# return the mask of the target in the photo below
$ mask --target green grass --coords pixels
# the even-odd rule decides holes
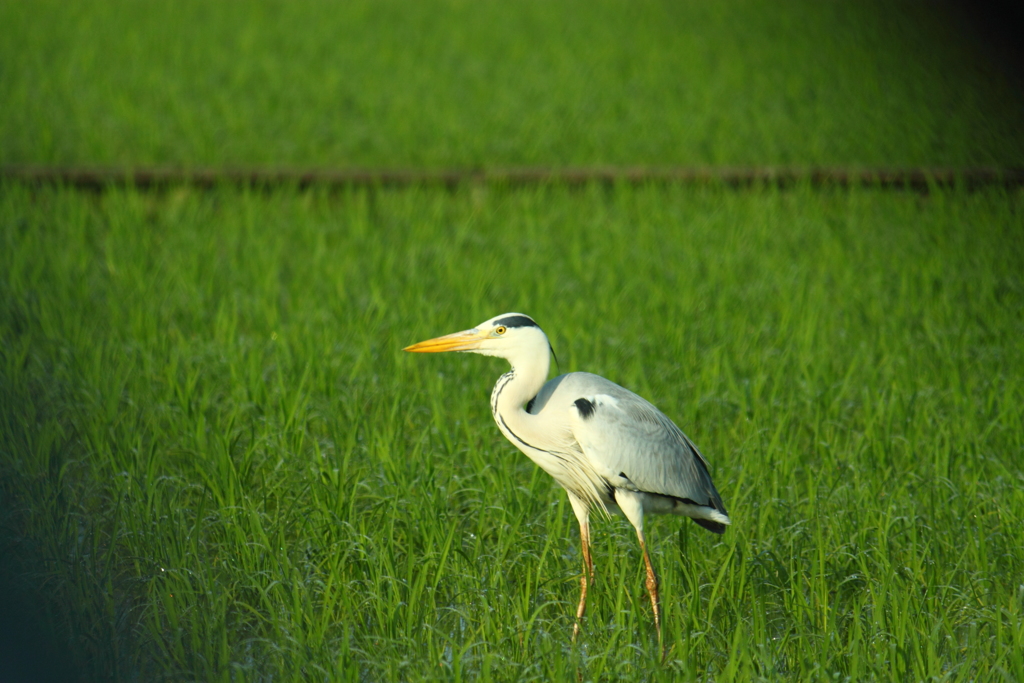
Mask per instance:
[[[569,680],[827,680],[1024,680],[1024,283],[1023,198],[1019,191],[908,193],[872,190],[616,188],[510,190],[467,186],[453,193],[417,189],[342,193],[237,191],[89,194],[0,186],[0,569],[31,586],[46,626],[68,638],[76,665],[88,675],[126,680]],[[679,423],[706,453],[735,524],[720,538],[678,519],[653,518],[648,535],[663,582],[667,660],[660,665],[634,534],[623,519],[595,523],[597,579],[579,648],[568,643],[581,563],[574,520],[563,493],[499,435],[486,400],[503,363],[474,356],[413,357],[399,350],[408,343],[468,326],[504,310],[528,311],[548,330],[564,371],[584,369],[606,375],[649,398]]]
[[[0,184],[0,612],[32,657],[67,661],[59,676],[123,680],[803,680],[1024,681],[1024,198],[1019,190],[931,192],[634,187],[355,190],[76,191]],[[0,163],[473,167],[607,164],[1020,165],[1024,150],[1021,89],[944,6],[907,3],[708,3],[92,2],[0,2]],[[401,347],[510,310],[530,312],[550,334],[563,370],[589,369],[642,393],[675,419],[706,453],[735,524],[720,538],[679,519],[651,519],[648,538],[663,580],[666,656],[660,661],[633,531],[623,519],[596,521],[597,580],[579,647],[569,644],[581,562],[574,520],[561,490],[499,436],[486,403],[502,362],[472,356],[410,357]],[[20,654],[1,622],[0,658]],[[56,645],[35,655],[35,639]]]
[[[724,0],[713,2],[408,2],[365,0],[342,3],[308,0],[213,3],[196,0],[65,2],[58,0],[3,0],[0,11],[0,164],[112,164],[474,167],[478,166],[628,164],[655,165],[1019,165],[1024,155],[1021,87],[988,55],[981,39],[944,3],[849,2]]]

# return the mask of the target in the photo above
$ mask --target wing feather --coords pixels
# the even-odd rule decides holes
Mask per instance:
[[[672,421],[653,405],[639,396],[608,380],[588,373],[571,373],[572,382],[562,382],[558,393],[567,392],[567,399],[573,400],[575,417],[571,422],[572,433],[587,458],[599,473],[615,486],[670,497],[715,509],[727,516],[726,510],[709,474],[707,462],[694,444]],[[583,398],[588,405],[574,402]]]

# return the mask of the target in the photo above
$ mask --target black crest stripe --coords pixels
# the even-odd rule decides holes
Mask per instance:
[[[508,328],[525,327],[538,327],[535,321],[528,317],[523,315],[518,315],[514,316],[509,316],[496,321],[495,321],[494,325],[502,325]]]

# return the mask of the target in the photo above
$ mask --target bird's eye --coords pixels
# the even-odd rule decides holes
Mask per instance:
[[[506,327],[504,326],[498,326],[495,330],[495,334],[499,335],[503,335],[506,331]]]

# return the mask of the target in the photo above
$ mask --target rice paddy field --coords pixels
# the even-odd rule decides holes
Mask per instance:
[[[8,680],[225,681],[1024,681],[1024,193],[1016,187],[897,189],[647,184],[423,187],[81,189],[4,181],[0,188],[0,659]],[[388,3],[1,3],[0,110],[0,163],[442,167],[593,164],[1021,165],[1024,153],[1017,79],[950,5],[852,3],[586,4]],[[594,371],[642,394],[676,421],[705,453],[734,524],[718,537],[681,518],[648,518],[644,527],[662,582],[664,643],[654,633],[636,534],[623,518],[594,520],[596,578],[579,642],[570,641],[582,563],[577,526],[563,491],[499,435],[487,401],[504,361],[470,355],[410,356],[404,345],[471,326],[504,310],[530,313],[550,336],[561,371]]]
[[[1018,53],[1000,51],[974,15],[952,2],[836,2],[739,0],[629,3],[615,0],[498,3],[457,0],[328,2],[321,0],[227,2],[108,0],[74,3],[57,0],[0,1],[0,141],[0,163],[197,166],[460,167],[597,165],[1020,165],[1024,150],[1020,116],[1022,83]],[[995,17],[1009,32],[1013,22]]]

